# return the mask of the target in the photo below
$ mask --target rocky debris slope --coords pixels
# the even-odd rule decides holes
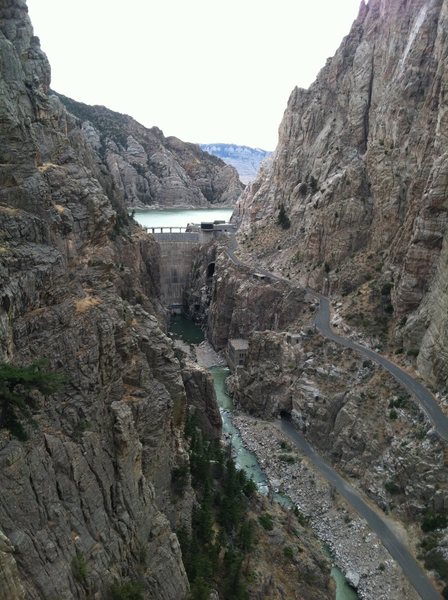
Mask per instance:
[[[23,421],[29,439],[20,442],[6,429],[0,429],[0,589],[12,600],[22,597],[22,587],[28,599],[105,597],[113,582],[143,581],[146,599],[169,600],[186,597],[189,587],[174,529],[190,522],[194,498],[188,479],[182,499],[172,491],[172,472],[189,462],[182,428],[188,404],[196,404],[204,411],[214,403],[208,387],[200,381],[208,376],[195,368],[191,376],[197,384],[186,390],[172,344],[158,325],[164,313],[159,303],[158,245],[128,218],[122,194],[87,142],[78,121],[67,112],[57,97],[49,95],[50,67],[31,28],[24,0],[5,0],[0,7],[0,52],[2,59],[0,99],[0,361],[22,366],[45,357],[49,369],[62,373],[66,381],[59,391],[47,397],[37,394],[33,422]]]
[[[252,182],[257,176],[261,163],[267,159],[272,153],[258,148],[252,148],[247,146],[243,146],[231,144],[218,143],[216,144],[201,144],[201,149],[211,154],[220,158],[225,162],[233,166],[238,171],[241,181],[245,184]]]
[[[358,596],[364,600],[388,600],[392,598],[405,598],[409,600],[420,598],[403,575],[401,570],[369,528],[316,472],[312,465],[291,446],[289,441],[272,422],[261,421],[240,414],[234,419],[247,447],[254,452],[267,475],[271,486],[285,494],[300,508],[301,521],[308,524],[328,546],[336,563],[345,574],[347,579],[357,590]]]
[[[446,388],[448,373],[447,253],[448,115],[446,98],[448,86],[448,0],[398,0],[394,2],[370,0],[368,4],[362,2],[358,17],[334,57],[329,60],[309,89],[293,89],[280,129],[279,143],[272,163],[245,192],[238,209],[242,223],[242,244],[270,264],[289,272],[292,277],[323,291],[352,296],[356,303],[358,289],[365,285],[367,302],[365,321],[378,310],[384,320],[389,338],[399,348],[419,354],[416,364],[424,377],[435,386]],[[282,219],[283,226],[276,223],[281,207],[289,220]]]
[[[400,519],[421,521],[426,510],[443,511],[448,504],[448,479],[446,467],[447,445],[438,438],[425,416],[405,391],[379,367],[348,349],[344,349],[310,332],[301,334],[299,344],[288,345],[285,334],[273,332],[255,332],[250,336],[246,367],[239,369],[228,381],[229,388],[241,408],[253,415],[270,418],[283,412],[291,414],[294,423],[317,449],[357,483],[382,509],[396,511]]]
[[[286,509],[260,495],[251,516],[258,521],[257,540],[251,560],[252,566],[251,582],[248,587],[249,598],[268,598],[274,600],[286,599],[291,600],[323,600],[335,598],[334,584],[330,578],[330,561],[326,556],[318,539],[310,528],[304,525],[291,510]],[[261,523],[266,523],[266,516],[273,527],[265,528]]]
[[[286,334],[271,332],[255,332],[250,336],[246,367],[240,368],[228,381],[229,388],[241,408],[253,415],[266,418],[285,413],[290,414],[296,427],[302,431],[317,450],[384,511],[397,517],[410,531],[415,550],[428,569],[436,571],[446,586],[446,513],[448,505],[447,444],[441,440],[412,398],[382,369],[348,349],[343,349],[309,331],[298,335],[298,344],[288,344]],[[284,453],[283,460],[288,463],[288,454]]]
[[[205,152],[197,145],[184,142],[174,137],[165,137],[162,131],[156,127],[148,129],[130,117],[110,110],[102,106],[89,106],[58,94],[58,96],[69,112],[79,118],[84,132],[99,161],[104,164],[111,174],[116,188],[122,192],[126,205],[130,208],[161,208],[180,207],[191,208],[200,207],[233,206],[243,190],[243,186],[235,169],[225,163],[220,159]]]

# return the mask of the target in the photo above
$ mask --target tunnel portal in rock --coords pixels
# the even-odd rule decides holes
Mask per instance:
[[[207,279],[213,277],[215,270],[215,264],[216,263],[212,262],[208,265],[207,270]]]

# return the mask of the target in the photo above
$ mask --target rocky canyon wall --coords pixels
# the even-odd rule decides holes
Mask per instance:
[[[205,207],[233,206],[244,188],[235,169],[216,157],[204,151],[197,145],[184,142],[174,137],[165,137],[158,127],[146,128],[129,116],[114,112],[102,106],[89,106],[61,95],[57,95],[69,112],[79,118],[84,132],[99,161],[105,164],[112,176],[114,184],[123,194],[126,205],[130,208],[167,208],[175,206],[188,208]]]
[[[368,317],[378,310],[390,342],[398,349],[420,351],[416,364],[423,376],[437,388],[446,389],[448,372],[447,261],[448,112],[447,105],[448,81],[448,2],[444,0],[370,0],[367,5],[362,1],[358,17],[334,57],[329,60],[309,89],[293,89],[279,131],[279,143],[273,160],[246,191],[237,209],[242,225],[241,245],[268,264],[317,289],[353,298],[355,311],[365,310]],[[282,205],[291,226],[284,229],[276,223]],[[391,292],[386,311],[382,310],[382,289]]]
[[[187,414],[196,411],[204,431],[212,439],[220,436],[221,420],[210,375],[178,354],[163,329],[166,315],[160,301],[160,253],[156,242],[126,214],[129,188],[120,179],[126,170],[115,147],[101,154],[92,145],[93,128],[73,116],[50,90],[50,67],[31,28],[25,0],[3,0],[0,11],[0,365],[19,369],[43,358],[45,371],[58,372],[65,379],[55,393],[32,392],[29,418],[19,414],[25,435],[15,436],[4,423],[5,373],[0,373],[0,595],[3,600],[110,599],[112,586],[137,585],[135,593],[149,600],[183,600],[189,595],[189,584],[176,531],[191,529],[193,509],[201,503],[191,484],[189,444],[183,433]],[[297,582],[289,576],[298,569],[309,576],[300,586],[310,598],[330,598],[329,564],[311,531],[304,531],[293,563],[283,552],[283,545],[295,544],[286,513],[276,507],[274,531],[256,536],[261,540],[253,559],[259,572],[251,584],[253,597],[265,596],[264,589],[277,598],[296,593]],[[172,138],[163,141],[161,132],[152,131],[164,174],[155,186],[155,199],[166,200],[185,175],[172,156],[184,157],[198,177],[189,198],[197,198],[198,189],[209,202],[223,200],[235,180],[233,171],[212,159],[212,175],[195,149]],[[123,147],[141,165],[146,159],[128,129],[140,127],[124,116]],[[271,575],[271,534],[280,540],[276,572]],[[256,496],[251,507],[255,521],[269,503]],[[113,171],[114,159],[124,170]],[[112,137],[103,143],[110,149]]]
[[[303,323],[309,321],[310,313],[310,306],[305,300],[305,290],[301,288],[290,288],[287,283],[266,278],[260,278],[253,274],[248,267],[236,266],[228,256],[225,244],[213,244],[201,247],[191,273],[184,297],[186,313],[194,320],[206,328],[208,339],[216,350],[226,349],[228,338],[247,338],[253,331],[268,330],[276,330],[283,331],[290,328],[294,331],[300,328]]]
[[[162,599],[185,598],[189,587],[174,529],[190,520],[193,498],[190,485],[181,499],[171,492],[171,472],[188,460],[183,437],[183,420],[188,404],[213,403],[210,384],[200,383],[205,374],[193,373],[196,384],[186,391],[182,378],[189,380],[187,367],[182,373],[171,343],[159,326],[158,318],[164,314],[159,301],[158,249],[156,243],[128,218],[122,192],[88,144],[78,121],[66,111],[58,98],[49,94],[50,68],[31,27],[23,0],[6,0],[0,7],[0,178],[0,361],[19,365],[28,364],[39,358],[48,360],[48,369],[63,374],[65,382],[59,391],[46,397],[38,394],[32,422],[24,421],[29,440],[19,441],[4,428],[0,430],[0,580],[2,600],[105,597],[114,581],[143,580],[146,598]]]

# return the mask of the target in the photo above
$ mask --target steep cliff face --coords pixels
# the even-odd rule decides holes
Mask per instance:
[[[61,95],[57,95],[70,112],[81,120],[83,130],[100,161],[104,162],[111,174],[115,185],[123,194],[126,205],[134,208],[157,207],[164,208],[176,206],[194,207],[233,206],[244,188],[235,169],[216,157],[201,150],[198,145],[183,142],[175,137],[165,137],[160,129],[156,127],[148,129],[130,117],[110,110],[102,106],[89,106]]]
[[[173,528],[191,518],[192,493],[189,485],[183,498],[174,497],[170,489],[172,469],[187,460],[182,433],[187,398],[177,359],[155,316],[162,313],[158,298],[158,251],[155,242],[128,221],[125,206],[110,177],[88,145],[78,124],[65,110],[57,98],[48,96],[50,69],[31,28],[23,0],[3,1],[0,10],[0,45],[1,67],[0,92],[0,360],[22,365],[46,357],[49,369],[60,371],[65,376],[65,387],[52,396],[38,396],[33,426],[26,424],[29,440],[20,443],[5,429],[0,429],[0,576],[2,593],[13,599],[22,597],[22,587],[28,599],[104,597],[113,581],[138,578],[144,581],[146,598],[184,598],[189,587]]]
[[[447,444],[440,440],[416,404],[393,379],[380,368],[348,349],[343,349],[309,330],[301,334],[297,344],[288,344],[285,333],[257,332],[251,334],[246,366],[230,377],[229,387],[238,403],[246,412],[265,418],[276,416],[282,411],[290,413],[297,428],[303,431],[312,444],[355,481],[384,510],[396,510],[405,521],[411,517],[418,520],[428,507],[437,511],[443,510],[448,498],[448,476],[446,468]]]
[[[283,331],[289,328],[298,328],[310,310],[309,304],[305,302],[305,290],[297,289],[291,290],[286,283],[265,278],[262,279],[251,273],[250,268],[242,266],[236,267],[229,258],[223,246],[210,245],[202,247],[193,266],[191,275],[187,284],[184,299],[186,310],[190,317],[200,323],[207,326],[207,337],[216,350],[226,349],[228,338],[247,338],[253,331],[269,329]]]
[[[209,373],[175,355],[172,342],[159,327],[165,315],[159,300],[159,252],[157,244],[127,216],[123,191],[86,138],[86,133],[57,97],[49,94],[50,68],[30,27],[25,0],[3,0],[0,11],[0,362],[19,367],[46,358],[48,370],[61,372],[66,382],[54,394],[33,393],[32,419],[21,418],[28,439],[17,439],[5,425],[1,410],[0,445],[0,593],[2,600],[107,599],[115,582],[123,597],[130,593],[125,584],[135,585],[148,600],[182,600],[188,596],[189,586],[176,531],[191,529],[193,508],[201,500],[193,491],[184,427],[187,413],[198,413],[210,438],[220,436],[221,422]],[[310,598],[329,598],[329,566],[311,534],[301,537],[300,558],[293,559],[310,577],[302,586]],[[272,588],[274,597],[283,597],[290,585],[278,556],[278,575],[257,574],[255,597]],[[267,535],[263,549],[257,549],[257,562],[264,570],[272,558]],[[288,542],[286,513],[278,516],[277,539]],[[2,373],[1,408],[5,407],[5,387]]]
[[[370,0],[368,5],[362,3],[358,17],[334,57],[329,60],[309,90],[296,89],[292,92],[280,129],[279,143],[273,162],[247,190],[238,207],[243,231],[251,233],[252,240],[241,238],[247,249],[264,255],[265,260],[288,271],[301,281],[324,291],[349,295],[358,290],[370,299],[369,311],[381,305],[381,288],[388,285],[391,298],[384,318],[390,338],[406,349],[421,348],[417,366],[427,379],[437,385],[447,385],[448,316],[444,302],[448,277],[447,260],[448,111],[447,106],[448,4],[446,0]],[[284,230],[275,223],[282,204],[292,226]]]

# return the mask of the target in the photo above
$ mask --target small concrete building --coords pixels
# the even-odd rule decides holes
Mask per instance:
[[[296,345],[300,343],[301,339],[301,334],[297,333],[292,333],[288,332],[286,336],[286,340],[288,344],[292,345]]]
[[[227,356],[228,362],[230,370],[233,372],[239,367],[245,365],[247,356],[248,346],[248,341],[245,339],[238,338],[234,339],[228,339]]]
[[[199,234],[199,243],[207,243],[212,240],[221,238],[229,235],[235,233],[237,227],[233,224],[222,221],[215,221],[213,222],[202,222],[198,224],[191,223],[187,225],[186,232],[195,232]]]

